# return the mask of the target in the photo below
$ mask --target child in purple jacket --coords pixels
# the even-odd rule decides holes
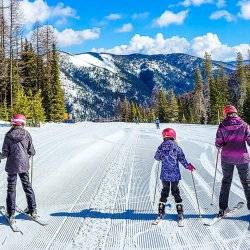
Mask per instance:
[[[181,181],[181,176],[179,166],[179,162],[187,169],[192,171],[196,168],[190,163],[188,163],[182,150],[177,144],[175,140],[176,140],[176,133],[172,128],[167,128],[162,131],[163,140],[162,144],[159,146],[154,158],[158,161],[162,161],[162,165],[160,177],[163,187],[161,193],[161,197],[159,202],[158,211],[158,215],[161,219],[165,213],[165,206],[170,190],[175,199],[177,212],[180,219],[183,218],[183,210],[182,199],[180,195],[180,191],[178,186],[180,179]]]
[[[246,144],[250,145],[250,132],[249,125],[242,120],[237,114],[237,109],[231,105],[227,105],[224,109],[224,114],[225,118],[219,126],[217,131],[215,144],[219,150],[221,148],[221,164],[223,176],[219,199],[219,209],[218,217],[222,217],[228,209],[228,202],[230,189],[233,176],[234,167],[236,166],[243,187],[247,202],[247,206],[250,211],[250,185],[249,181],[250,175],[249,171],[250,159]]]

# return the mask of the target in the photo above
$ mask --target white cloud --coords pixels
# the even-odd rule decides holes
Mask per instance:
[[[210,19],[215,20],[217,20],[223,18],[228,22],[231,22],[236,20],[235,16],[228,12],[229,11],[224,10],[221,10],[213,12],[210,16]]]
[[[155,37],[146,36],[142,36],[138,34],[132,37],[129,43],[108,49],[100,48],[99,49],[95,48],[92,50],[95,52],[104,52],[116,54],[131,54],[135,53],[150,54],[158,54],[181,53],[186,53],[201,57],[203,57],[206,51],[211,54],[214,60],[229,61],[235,60],[237,52],[241,52],[244,58],[248,58],[248,50],[250,50],[250,44],[241,44],[233,46],[229,46],[222,43],[217,35],[212,33],[208,33],[202,36],[196,37],[190,41],[183,37],[176,36],[169,38],[164,38],[164,35],[162,33],[158,33]]]
[[[169,38],[165,39],[162,33],[158,33],[155,37],[143,36],[142,36],[138,34],[132,37],[131,41],[126,45],[117,46],[113,48],[109,49],[93,49],[93,51],[101,52],[105,52],[117,54],[130,54],[134,53],[151,54],[171,53],[180,52],[187,52],[187,51],[189,47],[190,46],[188,41],[184,38],[183,38],[176,36]]]
[[[89,40],[94,40],[99,38],[100,36],[100,29],[98,28],[88,29],[80,30],[66,29],[62,31],[58,31],[58,30],[54,28],[54,30],[57,42],[60,47],[67,47],[69,46],[82,44],[84,41]]]
[[[122,15],[117,13],[112,13],[104,18],[108,19],[106,20],[113,21],[117,20],[122,19]]]
[[[203,4],[212,3],[215,1],[211,0],[183,0],[185,1],[181,2],[181,6],[182,5],[186,7],[188,7],[192,5],[195,6],[199,6]]]
[[[218,8],[222,8],[226,6],[226,0],[218,0],[216,4],[216,5]]]
[[[144,19],[149,18],[147,17],[151,14],[148,12],[143,12],[141,13],[135,13],[132,15],[132,19],[136,20],[139,19]]]
[[[171,24],[175,24],[179,25],[183,23],[186,18],[188,14],[188,12],[187,10],[178,12],[179,13],[175,13],[171,11],[166,10],[161,16],[154,21],[154,24],[159,27],[163,27],[167,26]]]
[[[243,19],[250,20],[250,1],[241,1],[237,4],[240,6],[240,11],[239,16],[243,18]]]
[[[122,27],[121,27],[115,31],[118,33],[125,33],[129,32],[133,30],[133,25],[130,23],[125,23],[127,24],[123,24]]]
[[[76,11],[70,7],[62,5],[64,4],[62,3],[57,4],[59,5],[53,6],[48,6],[48,4],[43,0],[36,0],[33,2],[28,1],[30,0],[22,0],[20,3],[20,9],[23,15],[23,19],[22,20],[23,24],[30,25],[35,24],[33,23],[39,22],[43,23],[47,21],[48,19],[57,17],[58,18],[63,19],[67,17],[71,17],[76,18]]]
[[[248,55],[248,50],[250,50],[250,44],[241,44],[234,46],[229,46],[221,42],[217,34],[209,33],[205,34],[207,35],[200,36],[193,39],[191,49],[192,53],[197,56],[202,57],[206,51],[211,54],[214,60],[229,61],[235,60],[236,54],[237,52],[241,52],[246,59]]]

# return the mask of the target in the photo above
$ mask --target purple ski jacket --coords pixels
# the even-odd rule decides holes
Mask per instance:
[[[230,117],[225,118],[223,122],[219,126],[216,136],[216,140],[215,144],[218,148],[222,148],[221,155],[221,161],[226,163],[235,164],[245,164],[250,162],[250,159],[246,144],[247,143],[250,147],[250,132],[249,125],[243,121],[240,117],[236,116],[237,117],[232,117],[228,116]]]
[[[182,150],[177,144],[174,140],[164,140],[160,146],[159,146],[154,158],[158,161],[162,161],[162,165],[160,179],[163,181],[169,181],[173,182],[181,180],[181,176],[179,166],[179,162],[186,168],[188,168],[188,163]]]
[[[27,131],[21,127],[15,127],[10,129],[5,136],[4,142],[3,144],[1,157],[2,159],[7,158],[7,160],[5,170],[10,174],[14,174],[27,172],[29,169],[29,159],[30,157],[35,155],[35,151],[34,147],[32,143],[32,139],[28,131]]]

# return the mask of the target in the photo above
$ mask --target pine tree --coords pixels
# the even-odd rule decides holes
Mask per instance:
[[[0,120],[7,121],[9,120],[9,111],[7,106],[7,102],[8,101],[4,100],[0,107]]]
[[[243,114],[243,109],[244,103],[246,99],[247,91],[247,83],[244,66],[242,54],[239,51],[237,54],[237,59],[236,74],[238,85],[238,93],[237,104],[238,112],[241,114]]]
[[[51,77],[52,81],[52,97],[51,108],[51,112],[50,116],[52,121],[57,122],[62,122],[64,118],[65,109],[64,98],[64,93],[61,86],[60,78],[60,74],[59,61],[55,44],[53,45],[52,58],[52,67],[51,65],[52,73],[51,71],[52,75]]]
[[[205,119],[205,123],[206,125],[209,119],[210,121],[210,89],[212,84],[213,86],[214,80],[212,72],[212,62],[211,55],[209,55],[206,51],[204,58],[204,62],[205,76],[205,80],[206,88],[204,88],[204,96],[206,111]]]
[[[198,123],[202,123],[206,121],[204,120],[207,120],[206,115],[206,111],[204,98],[203,93],[203,82],[200,70],[197,68],[195,72],[195,81],[196,85],[195,85],[193,101],[194,109],[194,122]],[[211,93],[211,88],[210,91]]]
[[[168,108],[167,103],[166,94],[163,90],[159,90],[157,94],[156,95],[156,114],[160,121],[163,122],[168,122],[169,120],[170,119],[166,116],[168,115],[167,112]]]
[[[131,108],[131,121],[135,121],[135,120],[137,117],[137,112],[136,107],[134,102],[132,101],[130,106]]]
[[[249,125],[250,123],[250,50],[249,52],[249,63],[246,67],[245,74],[246,72],[246,96],[243,107],[243,116],[245,120]]]
[[[167,94],[167,104],[165,112],[167,113],[167,121],[176,122],[178,121],[179,115],[179,109],[178,102],[173,90],[170,90]]]
[[[21,83],[27,93],[30,89],[34,90],[38,90],[36,75],[37,70],[36,67],[36,56],[33,49],[31,44],[26,39],[23,45],[21,57],[21,67],[20,73],[22,80],[22,82]]]
[[[45,114],[44,109],[42,105],[42,101],[41,90],[37,91],[35,94],[33,94],[31,88],[29,91],[29,97],[31,109],[31,115],[30,119],[32,120],[32,124],[36,126],[42,122],[46,121],[45,120]]]
[[[31,114],[30,103],[28,97],[25,95],[23,87],[20,84],[19,86],[16,93],[15,94],[13,106],[13,110],[12,112],[16,114],[20,113],[21,114],[25,115],[28,119],[31,118]]]

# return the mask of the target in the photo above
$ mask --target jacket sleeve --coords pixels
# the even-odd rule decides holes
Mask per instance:
[[[9,140],[6,135],[5,137],[2,148],[1,159],[7,158],[9,155]]]
[[[35,148],[34,150],[34,145],[33,144],[31,135],[28,133],[28,147],[27,151],[30,156],[34,156],[36,153]]]
[[[250,145],[250,127],[247,123],[246,134],[246,141],[249,147]]]
[[[162,160],[162,145],[160,145],[157,150],[154,157],[155,160],[160,161]]]
[[[188,164],[189,164],[187,161],[182,149],[180,148],[179,147],[178,154],[178,161],[186,168],[188,168]]]
[[[219,127],[216,134],[215,146],[219,148],[223,147],[226,143],[225,142],[222,130],[220,126]]]

